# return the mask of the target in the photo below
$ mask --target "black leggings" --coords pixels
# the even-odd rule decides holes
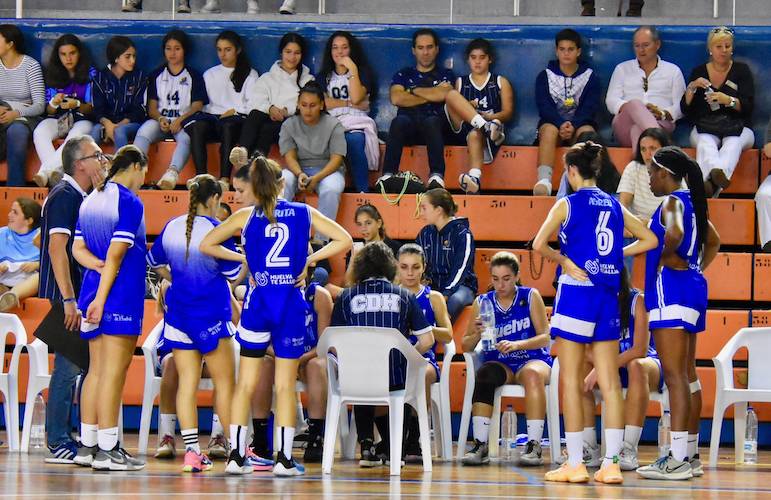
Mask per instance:
[[[258,151],[267,156],[273,144],[277,143],[282,122],[273,121],[268,114],[262,112],[254,109],[246,118],[243,123],[240,133],[238,144],[246,148],[250,156]]]
[[[476,373],[476,381],[472,401],[474,403],[481,403],[493,405],[494,395],[496,389],[504,385],[507,379],[507,371],[500,363],[494,362],[485,362]]]
[[[219,141],[220,171],[220,177],[229,179],[232,171],[232,165],[229,159],[231,149],[237,144],[245,118],[239,115],[235,115],[213,121],[199,120],[189,125],[186,129],[191,138],[191,153],[197,174],[207,173],[208,169],[207,143],[211,140]]]

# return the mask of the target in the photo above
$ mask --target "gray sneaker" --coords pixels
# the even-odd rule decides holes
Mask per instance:
[[[142,12],[142,0],[128,0],[123,3],[122,12]]]
[[[686,480],[693,477],[692,469],[689,462],[677,460],[670,454],[665,457],[662,457],[652,464],[638,468],[636,472],[646,479],[669,480]]]
[[[462,459],[462,464],[472,466],[485,465],[489,463],[489,458],[488,443],[475,440],[473,448],[464,455]]]
[[[85,446],[80,446],[77,451],[77,453],[73,460],[74,464],[85,467],[91,467],[94,457],[98,451],[98,446],[93,446],[89,447]]]
[[[637,450],[630,444],[624,441],[619,456],[619,466],[622,471],[631,471],[639,469],[639,464],[637,454]]]
[[[92,464],[92,469],[100,471],[134,471],[143,469],[145,466],[145,462],[133,457],[118,444],[114,449],[107,451],[100,449],[94,458]]]
[[[689,461],[691,466],[692,472],[693,477],[700,477],[704,475],[704,472],[702,462],[700,461],[700,457],[698,453],[693,456]]]
[[[541,445],[537,440],[529,440],[526,445],[525,452],[520,456],[519,463],[524,466],[538,466],[543,465],[542,450]]]
[[[584,442],[583,447],[583,464],[587,467],[598,467],[602,464],[602,459],[600,455],[600,449],[599,445],[592,446]],[[560,465],[564,464],[568,458],[567,449],[563,448],[560,457],[557,458],[556,463]]]

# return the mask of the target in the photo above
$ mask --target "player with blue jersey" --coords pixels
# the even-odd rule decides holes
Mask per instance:
[[[85,313],[81,323],[81,337],[89,341],[90,366],[81,394],[81,438],[91,457],[91,463],[81,462],[98,470],[140,470],[145,463],[126,454],[118,441],[118,414],[127,371],[135,349],[137,338],[141,333],[145,290],[145,237],[144,208],[136,193],[143,183],[147,167],[147,157],[134,146],[124,146],[116,154],[105,182],[85,199],[81,205],[73,245],[73,256],[85,269],[77,307]]]
[[[427,320],[432,327],[435,342],[431,348],[422,355],[429,361],[426,370],[426,383],[427,401],[431,402],[430,391],[431,385],[439,381],[440,371],[436,358],[436,343],[448,344],[453,341],[453,329],[444,297],[438,292],[433,290],[422,282],[426,267],[425,256],[421,247],[414,243],[409,243],[400,247],[397,253],[398,262],[397,279],[399,285],[413,293]],[[412,408],[408,408],[405,425],[406,431],[404,446],[405,463],[422,463],[417,415]],[[410,339],[414,344],[418,340],[413,335]]]
[[[277,198],[283,187],[280,165],[259,155],[251,163],[250,178],[256,205],[238,211],[208,234],[200,244],[200,250],[205,254],[221,259],[247,263],[255,285],[246,297],[236,337],[242,348],[238,381],[233,399],[230,430],[232,451],[226,469],[227,473],[244,474],[252,472],[252,467],[245,464],[249,406],[259,377],[261,362],[268,347],[272,346],[275,354],[276,420],[281,429],[281,442],[273,472],[280,476],[291,476],[305,473],[291,457],[296,409],[295,383],[300,358],[304,352],[306,304],[297,283],[305,279],[308,266],[349,249],[352,245],[351,237],[341,226],[320,214],[317,210],[301,203],[290,202]],[[308,257],[308,247],[311,229],[331,237],[330,243]],[[245,255],[234,252],[221,245],[240,229]]]
[[[645,301],[649,314],[650,327],[659,353],[669,394],[671,413],[671,454],[637,470],[645,478],[681,480],[704,474],[698,455],[698,433],[701,409],[701,388],[695,371],[696,333],[705,330],[707,302],[707,283],[702,273],[716,256],[720,243],[719,236],[708,219],[707,202],[699,165],[679,148],[670,146],[656,152],[649,167],[651,190],[657,196],[666,197],[651,218],[650,228],[658,238],[658,246],[647,255],[646,264]],[[682,189],[683,178],[689,189]]]
[[[560,468],[546,473],[546,481],[585,482],[590,480],[583,460],[583,415],[581,404],[585,371],[584,364],[587,348],[590,344],[606,411],[605,433],[606,455],[601,467],[594,476],[596,482],[620,484],[623,480],[617,460],[623,441],[623,403],[616,361],[620,328],[618,300],[624,256],[640,254],[656,246],[656,236],[614,198],[597,188],[597,179],[601,166],[600,158],[601,146],[591,142],[575,144],[564,157],[569,182],[575,193],[556,202],[534,240],[534,249],[562,267],[551,324],[551,335],[556,338],[557,350],[560,360],[560,386],[563,390],[563,403],[568,459]],[[550,248],[547,241],[559,230],[560,252]],[[622,245],[625,228],[638,240],[623,249]]]
[[[496,388],[507,384],[519,384],[525,388],[525,399],[528,441],[525,452],[520,458],[520,464],[530,466],[543,464],[541,447],[546,411],[546,385],[550,377],[552,361],[548,351],[549,339],[546,312],[542,298],[536,289],[521,286],[519,282],[519,262],[516,256],[509,252],[497,252],[490,263],[493,290],[478,297],[472,307],[472,319],[463,338],[463,352],[473,352],[480,342],[484,327],[480,315],[481,301],[489,301],[494,311],[494,327],[495,343],[492,349],[480,351],[482,364],[477,371],[472,403],[472,427],[475,445],[464,456],[461,462],[465,465],[483,465],[489,463],[488,452],[488,433]]]
[[[209,457],[201,452],[198,435],[196,395],[201,375],[201,363],[205,360],[216,391],[215,406],[223,426],[228,426],[234,381],[234,357],[228,322],[232,319],[231,294],[228,279],[238,278],[241,264],[233,261],[218,260],[200,253],[198,246],[205,235],[220,223],[213,217],[219,208],[222,188],[213,176],[205,174],[194,177],[189,184],[190,206],[188,214],[172,219],[164,228],[147,256],[147,262],[161,276],[172,283],[165,296],[166,308],[163,336],[164,347],[172,349],[179,378],[176,409],[186,450],[183,472],[199,472],[211,469],[212,465]],[[235,242],[231,239],[223,244],[235,252]]]
[[[454,134],[458,143],[468,145],[469,163],[469,171],[460,175],[459,184],[464,191],[469,194],[479,193],[481,186],[482,165],[492,163],[505,138],[503,125],[512,118],[514,109],[514,91],[509,81],[504,77],[489,71],[494,60],[493,47],[487,39],[478,38],[468,43],[465,53],[470,73],[457,79],[455,85],[456,92],[448,92],[445,109],[451,130]]]
[[[647,312],[645,307],[643,294],[638,290],[630,287],[628,273],[624,270],[622,274],[622,282],[619,298],[621,337],[619,343],[619,354],[617,360],[622,388],[627,389],[624,405],[624,439],[619,457],[619,464],[622,471],[636,470],[638,466],[637,450],[648,405],[650,393],[663,390],[664,379],[661,364],[649,329]],[[600,448],[596,441],[595,420],[595,412],[596,404],[593,392],[597,379],[596,372],[593,368],[584,380],[585,395],[584,402],[584,463],[588,466],[598,466],[600,458]]]

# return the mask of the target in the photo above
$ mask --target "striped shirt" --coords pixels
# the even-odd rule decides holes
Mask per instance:
[[[476,291],[478,287],[477,277],[474,272],[475,252],[475,245],[474,238],[470,230],[468,219],[460,217],[451,220],[439,231],[435,225],[428,225],[422,228],[415,242],[423,248],[426,258],[426,275],[430,282],[432,288],[446,296],[452,295],[461,285]]]
[[[51,234],[64,234],[69,237],[66,248],[70,271],[70,277],[76,297],[79,293],[81,281],[81,270],[79,265],[72,256],[72,236],[74,232],[80,207],[87,194],[70,175],[64,174],[63,181],[54,186],[42,207],[41,226],[41,246],[39,280],[39,296],[57,302],[62,301],[63,297],[57,284],[48,252],[48,247]]]
[[[617,189],[617,193],[629,193],[633,195],[631,206],[629,208],[633,214],[644,221],[649,221],[653,213],[663,201],[664,197],[656,197],[653,193],[650,187],[650,180],[646,165],[639,163],[635,161],[631,161],[626,167],[623,172]]]
[[[147,78],[141,70],[135,70],[126,74],[119,80],[112,72],[108,66],[96,74],[94,78],[93,95],[94,110],[93,114],[95,122],[99,122],[103,117],[115,123],[126,119],[134,123],[143,123],[146,118],[145,97],[147,86]]]
[[[14,68],[6,68],[0,60],[0,99],[6,103],[14,110],[18,111],[22,117],[42,115],[45,110],[45,86],[42,71],[38,62],[30,56],[24,55],[19,65]]]

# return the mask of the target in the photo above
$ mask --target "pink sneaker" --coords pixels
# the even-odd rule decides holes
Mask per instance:
[[[257,455],[250,446],[246,446],[246,453],[245,462],[253,466],[253,471],[272,471],[274,464],[273,460],[263,458]]]
[[[202,453],[197,453],[191,449],[187,449],[184,458],[183,472],[199,472],[211,470],[213,466],[211,461],[208,456]]]

